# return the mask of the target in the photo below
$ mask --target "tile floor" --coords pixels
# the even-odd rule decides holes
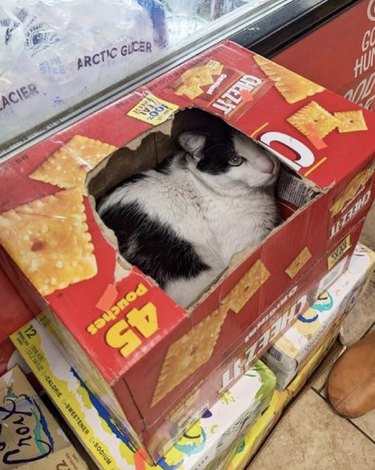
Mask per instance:
[[[339,417],[330,407],[326,399],[325,388],[325,383],[331,367],[335,360],[344,349],[338,341],[319,370],[325,372],[313,375],[310,387],[290,406],[272,434],[249,466],[250,470],[375,470],[375,411],[355,420],[349,420]],[[375,273],[366,293],[347,319],[343,328],[341,341],[348,346],[366,334],[375,329]],[[375,251],[375,205],[373,206],[360,240]]]

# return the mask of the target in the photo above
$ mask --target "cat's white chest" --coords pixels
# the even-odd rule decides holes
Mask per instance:
[[[262,209],[257,207],[257,201],[251,201],[244,198],[217,197],[209,202],[206,213],[208,222],[214,235],[217,246],[217,250],[221,253],[225,265],[228,265],[233,255],[238,252],[249,246],[258,244],[260,240],[264,237],[264,231],[260,228],[261,224],[258,218],[262,217]]]
[[[184,172],[183,179],[177,178],[173,198],[169,198],[164,214],[165,220],[173,226],[180,236],[192,243],[197,252],[208,265],[220,267],[224,270],[228,265],[233,255],[247,247],[258,245],[267,234],[264,227],[264,221],[275,213],[273,198],[264,193],[252,192],[244,192],[242,196],[228,194],[224,195],[214,192],[199,181],[193,178],[187,178]]]

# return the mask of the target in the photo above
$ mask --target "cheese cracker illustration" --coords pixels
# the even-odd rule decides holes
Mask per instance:
[[[255,55],[254,59],[261,69],[267,76],[271,80],[275,83],[275,87],[288,103],[292,104],[323,91],[323,87],[291,71],[290,71],[279,65],[270,61],[262,56]]]
[[[97,271],[96,259],[93,253],[94,249],[88,229],[81,192],[77,190],[65,190],[7,211],[0,214],[0,242],[22,270],[42,295],[47,295],[70,284],[79,282],[90,278],[96,275]]]
[[[79,188],[83,194],[86,194],[85,184],[87,173],[95,167],[108,156],[118,149],[116,147],[84,136],[76,135],[68,142],[61,147],[55,152],[39,167],[34,172],[29,175],[30,178],[52,184],[65,189]]]

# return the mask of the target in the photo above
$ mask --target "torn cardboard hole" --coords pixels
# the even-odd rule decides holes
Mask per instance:
[[[87,185],[91,204],[94,208],[97,202],[122,182],[140,173],[154,168],[161,163],[169,156],[181,150],[177,143],[178,136],[184,131],[198,131],[207,130],[218,135],[227,128],[227,124],[219,118],[214,119],[209,113],[190,108],[176,113],[173,118],[154,128],[113,153],[88,174]],[[274,230],[278,229],[290,216],[308,203],[317,192],[302,177],[295,173],[282,162],[279,180],[276,189],[276,196],[279,207],[280,217],[280,223]],[[190,306],[189,310],[207,295],[257,247],[251,246],[235,254],[228,266],[212,283]],[[119,253],[118,241],[114,232],[105,225],[98,214],[94,210],[96,220],[107,240]],[[131,264],[118,253],[115,277],[117,281],[121,280],[131,268]],[[275,150],[274,152],[260,143],[265,152],[274,153],[278,159],[281,154]],[[157,281],[150,279],[157,285]]]

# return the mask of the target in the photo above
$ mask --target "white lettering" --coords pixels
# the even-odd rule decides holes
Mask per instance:
[[[229,100],[233,102],[233,103],[237,105],[242,101],[241,92],[240,94],[241,87],[237,86],[238,87],[233,87],[222,95],[222,98],[225,100]]]
[[[233,103],[229,103],[221,99],[219,99],[215,102],[214,102],[212,106],[217,109],[221,111],[226,115],[228,114],[236,108],[236,107]]]
[[[362,51],[365,52],[371,47],[375,46],[375,25],[372,30],[367,30],[364,34],[362,40]]]
[[[371,69],[374,63],[375,52],[375,48],[373,46],[373,48],[366,51],[361,57],[356,59],[355,65],[354,68],[354,72],[355,78],[359,77],[361,75]]]
[[[307,296],[303,295],[300,299],[289,308],[284,314],[277,318],[263,334],[255,341],[245,353],[247,366],[251,364],[254,360],[270,346],[272,341],[290,325],[295,319],[299,315],[304,311],[307,304]]]
[[[375,0],[370,0],[367,9],[367,16],[370,21],[375,21]]]
[[[338,232],[350,222],[353,218],[369,201],[371,197],[371,190],[369,190],[364,196],[355,203],[353,207],[349,209],[333,227],[332,225],[330,237],[331,238],[339,233]]]
[[[368,78],[364,78],[357,86],[355,90],[351,89],[346,92],[345,97],[346,98],[357,104],[359,104],[366,109],[370,109],[371,105],[374,100],[375,96],[374,91],[375,93],[375,71]]]
[[[260,141],[269,147],[269,149],[281,159],[285,163],[291,168],[298,172],[302,168],[307,168],[311,166],[314,162],[315,158],[314,154],[308,147],[298,140],[286,134],[279,132],[272,132],[274,131],[263,134],[260,138]],[[294,161],[286,157],[271,147],[272,142],[276,142],[280,143],[293,150],[297,154],[298,158]]]
[[[250,75],[244,75],[233,85],[221,95],[221,97],[212,104],[213,107],[221,111],[226,115],[233,111],[243,100],[241,91],[251,91],[263,82],[260,78]]]
[[[211,96],[213,93],[219,86],[227,77],[226,73],[219,76],[219,77],[213,85],[208,89],[207,94]]]
[[[227,388],[233,381],[235,379],[241,375],[242,375],[242,367],[241,365],[242,361],[241,359],[237,359],[237,361],[233,364],[223,373],[221,383],[221,389]]]

